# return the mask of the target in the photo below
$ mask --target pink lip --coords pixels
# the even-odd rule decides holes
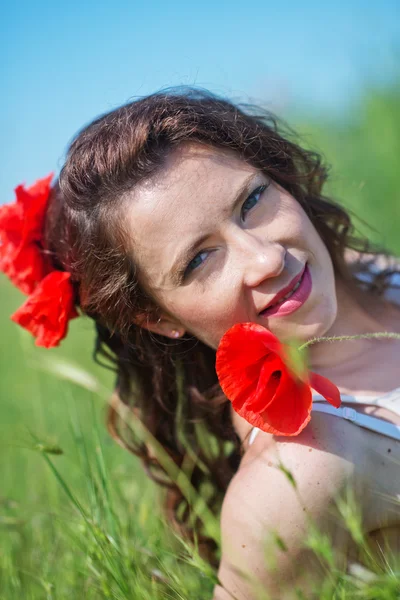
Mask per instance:
[[[295,286],[302,277],[304,273],[306,265],[305,265],[300,273],[297,274],[288,285],[277,293],[265,307],[262,312],[264,311],[274,304],[275,304],[295,287]]]
[[[273,303],[279,302],[279,298],[281,298],[285,295],[297,284],[300,279],[302,279],[300,286],[292,296],[286,300],[272,307],[264,309],[259,315],[269,317],[275,315],[283,316],[284,315],[290,314],[302,306],[309,296],[311,292],[312,286],[311,274],[310,273],[307,264],[303,270],[287,287],[274,297],[274,299],[269,303],[269,307]]]

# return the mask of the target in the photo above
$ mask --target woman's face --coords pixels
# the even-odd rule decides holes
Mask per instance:
[[[162,171],[153,179],[135,188],[129,199],[126,224],[132,237],[134,259],[139,267],[143,284],[163,310],[164,319],[152,325],[152,330],[169,336],[168,326],[192,334],[216,349],[224,332],[237,322],[255,322],[265,327],[282,339],[294,336],[303,340],[326,333],[336,318],[337,306],[333,267],[328,251],[300,204],[285,190],[232,153],[188,143],[170,154]],[[311,281],[311,290],[303,303],[297,308],[284,314],[261,314],[275,295],[304,270],[306,264]]]

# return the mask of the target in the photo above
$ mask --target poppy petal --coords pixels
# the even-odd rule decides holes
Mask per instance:
[[[15,254],[13,259],[9,265],[6,273],[14,285],[26,294],[31,294],[34,290],[39,282],[47,275],[50,269],[49,263],[47,258],[40,250],[39,246],[34,242],[20,248]]]
[[[281,383],[273,401],[261,414],[268,424],[270,429],[274,429],[276,435],[298,435],[310,420],[310,416],[312,405],[312,395],[309,385],[298,380],[296,382],[287,372],[282,373]]]
[[[220,362],[221,369],[228,361],[231,366],[235,363],[241,366],[253,364],[261,358],[269,354],[269,352],[279,353],[281,346],[280,342],[276,339],[274,343],[272,334],[262,326],[252,323],[238,323],[229,329],[222,337],[217,352],[217,369]]]
[[[79,315],[74,306],[74,291],[70,279],[70,273],[56,270],[46,276],[38,285],[22,306],[11,316],[12,320],[32,333],[36,338],[36,345],[48,348],[59,345],[60,341],[66,336],[69,320]]]
[[[298,435],[311,420],[312,398],[311,387],[315,389],[334,406],[338,407],[341,403],[339,389],[328,379],[309,371],[304,361],[296,361],[297,356],[293,352],[293,348],[281,343],[270,331],[259,325],[252,323],[238,323],[227,331],[221,340],[216,356],[216,370],[222,390],[231,402],[234,410],[253,426],[274,435],[289,436]]]
[[[252,425],[266,432],[274,435],[291,436],[297,435],[304,429],[311,419],[312,398],[311,391],[308,385],[302,383],[298,384],[289,376],[282,378],[282,383],[274,397],[273,401],[268,404],[265,409],[254,411],[245,402],[240,410],[235,411]]]
[[[0,268],[20,290],[27,294],[32,293],[37,284],[52,270],[49,259],[44,254],[40,246],[42,237],[46,206],[50,197],[52,173],[29,187],[20,185],[15,188],[16,199],[14,203],[0,207]]]
[[[311,387],[321,395],[332,405],[336,408],[339,408],[341,404],[341,398],[340,393],[336,385],[328,379],[316,373],[309,371],[309,383]]]
[[[216,358],[216,368],[221,388],[234,405],[235,409],[239,409],[245,401],[252,401],[261,385],[263,398],[261,400],[263,406],[267,404],[268,384],[271,374],[281,368],[282,362],[277,353],[270,350],[270,348],[281,349],[279,341],[263,327],[252,323],[241,323],[235,325],[225,333],[218,347]],[[273,389],[268,397],[268,402],[272,399],[275,389],[272,382]]]
[[[273,401],[280,384],[282,374],[283,362],[278,358],[274,356],[274,360],[272,360],[263,364],[260,371],[257,387],[252,397],[249,397],[246,406],[253,411],[259,411],[264,409]]]

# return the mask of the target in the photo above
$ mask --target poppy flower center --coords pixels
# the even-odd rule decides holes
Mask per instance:
[[[279,381],[281,377],[281,371],[277,370],[275,371],[271,374],[271,378],[276,379],[274,380]]]

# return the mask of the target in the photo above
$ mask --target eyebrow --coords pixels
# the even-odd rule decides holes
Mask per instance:
[[[198,249],[210,235],[209,233],[203,235],[198,238],[189,246],[184,249],[173,264],[169,272],[169,279],[173,285],[178,285],[180,282],[182,272],[189,262],[195,255]],[[231,213],[239,203],[243,200],[245,195],[250,191],[251,183],[263,173],[257,172],[251,174],[242,184],[237,193],[232,203],[228,208],[223,210],[224,213]]]

